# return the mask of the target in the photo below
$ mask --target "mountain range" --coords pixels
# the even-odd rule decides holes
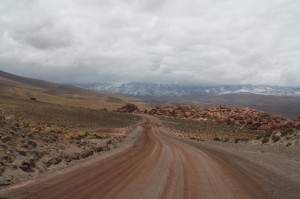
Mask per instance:
[[[107,108],[110,110],[114,110],[128,102],[136,104],[142,109],[149,107],[168,105],[192,105],[204,107],[211,107],[224,104],[236,107],[249,107],[284,116],[292,119],[300,116],[300,103],[299,88],[285,87],[240,85],[234,86],[187,86],[167,84],[135,83],[117,83],[95,84],[84,84],[76,85],[84,88],[88,88],[88,90],[72,86],[58,84],[41,80],[23,77],[7,73],[0,70],[0,99],[11,99],[18,98],[27,100],[35,97],[38,101],[56,104],[89,108],[96,109]],[[101,90],[101,92],[92,90]],[[120,95],[121,93],[128,96]]]
[[[77,86],[93,90],[101,91],[105,91],[115,93],[120,93],[122,94],[140,97],[186,97],[209,96],[218,96],[220,95],[245,93],[252,94],[270,96],[300,96],[300,87],[286,87],[280,86],[258,85],[230,85],[208,86],[183,85],[167,84],[143,83],[139,82],[131,82],[127,83],[103,83],[81,84],[77,84]]]

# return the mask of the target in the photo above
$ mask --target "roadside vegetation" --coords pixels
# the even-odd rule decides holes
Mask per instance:
[[[22,99],[4,96],[0,94],[0,184],[0,188],[27,179],[32,179],[49,170],[62,168],[70,164],[76,164],[76,161],[114,149],[123,141],[136,123],[142,119],[140,117],[132,114],[112,112],[104,108],[94,109],[55,104],[40,101],[35,98]]]
[[[262,131],[253,130],[245,129],[241,129],[236,126],[230,126],[225,124],[209,121],[211,120],[203,121],[198,121],[183,119],[168,117],[161,116],[159,117],[164,123],[164,125],[176,133],[178,136],[197,140],[206,139],[210,139],[215,141],[232,142],[238,143],[241,142],[247,142],[257,138],[265,133]]]
[[[66,106],[42,102],[29,100],[5,97],[0,97],[0,115],[5,116],[5,117],[11,115],[18,119],[20,127],[28,130],[33,133],[52,133],[65,135],[67,137],[79,137],[87,134],[94,135],[96,131],[98,133],[105,132],[109,134],[110,129],[128,127],[138,122],[141,118],[135,115],[124,113],[111,112],[104,109],[93,109],[76,107]]]
[[[55,125],[62,127],[87,128],[116,128],[125,127],[131,125],[141,119],[139,117],[131,114],[112,112],[107,111],[102,109],[93,109],[76,107],[66,106],[42,102],[19,99],[0,97],[0,115],[14,115],[20,120],[24,121],[24,126],[28,126],[28,123],[33,122],[43,124],[48,127]]]

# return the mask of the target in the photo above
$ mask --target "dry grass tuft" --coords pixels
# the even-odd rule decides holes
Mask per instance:
[[[163,121],[165,126],[166,126],[176,133],[177,136],[198,140],[205,139],[224,141],[226,142],[229,141],[233,142],[237,140],[242,141],[250,140],[255,139],[260,135],[264,133],[261,131],[257,131],[244,129],[240,129],[235,126],[230,126],[225,124],[213,122],[209,120],[207,121],[198,121],[168,117],[158,117]]]

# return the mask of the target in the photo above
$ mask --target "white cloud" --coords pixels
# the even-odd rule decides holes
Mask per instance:
[[[0,6],[0,69],[19,74],[63,82],[142,81],[182,83],[219,84],[242,84],[246,83],[300,86],[300,79],[297,74],[300,74],[300,1],[294,0],[260,0],[247,1],[231,0],[227,1],[217,0],[188,0],[163,1],[133,0],[126,1],[116,0],[105,1],[101,0],[54,0],[50,1],[36,0],[2,0]]]

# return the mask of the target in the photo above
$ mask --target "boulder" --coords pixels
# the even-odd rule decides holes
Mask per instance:
[[[34,169],[36,165],[35,164],[35,159],[31,157],[32,158],[26,158],[19,167],[20,168],[24,171],[27,172],[34,172]]]
[[[101,146],[103,145],[95,147],[95,151],[97,152],[106,151],[108,150],[108,147],[106,146]]]
[[[5,143],[11,141],[12,139],[12,137],[8,136],[3,136],[2,138],[1,136],[1,141]]]
[[[65,155],[64,158],[66,162],[71,162],[72,161],[72,157],[69,155]]]
[[[1,161],[3,161],[7,163],[12,163],[14,160],[15,158],[16,157],[11,154],[8,154],[6,155],[2,157],[1,156]]]
[[[79,153],[75,153],[71,155],[70,156],[72,160],[78,160],[82,157],[81,156]]]
[[[51,157],[53,158],[48,158],[44,161],[42,162],[48,167],[52,166],[50,165],[55,165],[59,164],[62,160],[62,158],[60,157]]]
[[[86,158],[92,155],[93,155],[93,151],[91,150],[85,150],[80,153],[82,158]]]
[[[119,112],[125,112],[132,113],[134,112],[139,113],[141,112],[136,105],[130,103],[126,103],[126,105],[122,107],[117,109],[116,111]]]
[[[7,178],[0,181],[0,186],[7,186],[11,184],[12,182],[13,181],[9,178]],[[1,196],[0,198],[2,198]]]
[[[17,149],[16,151],[19,155],[24,156],[28,155],[27,154],[27,151],[21,149]]]
[[[27,144],[30,148],[34,148],[37,147],[37,143],[30,140],[27,142]]]

